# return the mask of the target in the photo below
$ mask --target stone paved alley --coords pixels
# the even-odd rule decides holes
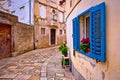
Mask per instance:
[[[75,80],[71,73],[70,73],[68,69],[63,69],[61,66],[61,56],[62,56],[58,50],[58,47],[53,47],[51,48],[39,49],[28,52],[24,54],[20,55],[16,57],[13,57],[0,60],[0,80]]]

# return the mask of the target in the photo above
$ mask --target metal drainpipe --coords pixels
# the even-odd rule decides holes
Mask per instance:
[[[32,16],[33,18],[34,19],[34,0],[33,1],[31,0],[29,0],[29,21],[30,25],[34,26],[33,27],[33,43],[34,49],[36,49],[35,42],[35,27],[34,22],[33,20],[33,25],[32,23],[31,19],[32,21]],[[33,16],[31,13],[32,10],[33,14]],[[30,2],[32,1],[32,3]]]

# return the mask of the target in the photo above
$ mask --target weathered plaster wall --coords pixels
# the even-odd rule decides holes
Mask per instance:
[[[19,23],[16,23],[15,27],[14,25],[14,51],[15,49],[14,53],[15,51],[14,56],[17,55],[21,54],[27,51],[33,50],[34,48],[34,46],[33,39],[34,41],[33,36],[33,26],[31,26],[21,23],[17,22]]]
[[[0,23],[6,24],[11,26],[11,52],[12,56],[15,56],[30,50],[33,50],[34,48],[34,39],[33,36],[34,38],[33,31],[33,26],[32,26],[18,22],[18,17],[11,15],[7,13],[1,12],[0,10]]]
[[[120,71],[120,53],[119,55],[120,49],[119,50],[120,42],[119,32],[120,28],[120,23],[119,25],[120,18],[119,13],[120,15],[120,10],[118,10],[120,6],[119,5],[120,1],[118,0],[113,0],[115,1],[109,0],[82,0],[82,1],[78,3],[78,4],[74,9],[70,15],[68,16],[67,21],[67,43],[69,44],[67,44],[70,48],[71,55],[73,64],[76,70],[83,76],[85,80],[120,80],[120,75],[119,77]],[[106,59],[107,59],[105,63],[101,62],[95,62],[97,61],[93,59],[81,54],[77,52],[75,52],[75,56],[73,56],[73,46],[70,45],[73,45],[72,32],[72,19],[77,15],[83,12],[89,8],[96,5],[102,3],[100,2],[105,2],[106,4]]]
[[[19,54],[21,54],[27,51],[33,50],[34,48],[33,39],[34,41],[33,36],[33,26],[31,26],[24,24],[17,22],[19,23],[16,23],[15,27],[14,25],[14,42],[15,52],[17,52],[17,56]]]

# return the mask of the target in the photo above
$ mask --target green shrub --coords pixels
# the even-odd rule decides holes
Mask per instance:
[[[62,58],[61,60],[61,64],[62,66],[69,65],[69,59],[66,59]]]
[[[59,47],[59,51],[62,51],[62,49],[64,46],[65,45],[60,45]]]
[[[87,44],[83,43],[85,44],[80,44],[80,49],[85,52],[86,52],[87,48],[91,47],[90,46],[90,44],[85,43]]]
[[[63,53],[61,54],[66,54],[68,51],[68,47],[66,46],[64,47],[63,47],[61,51]]]
[[[64,44],[59,46],[59,52],[60,50],[62,54],[66,54],[68,51],[68,47]]]

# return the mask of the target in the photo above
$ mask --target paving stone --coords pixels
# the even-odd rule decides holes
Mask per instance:
[[[41,77],[40,80],[47,80],[47,77]]]
[[[56,73],[56,77],[64,77],[64,74],[62,73]]]
[[[0,78],[0,80],[11,80],[13,79],[7,78]]]
[[[40,77],[35,75],[33,75],[27,80],[40,80]]]
[[[32,76],[30,75],[25,75],[21,74],[23,75],[19,75],[14,79],[21,80],[26,80],[30,78]]]
[[[50,78],[47,80],[56,80],[54,78]]]
[[[16,74],[7,74],[0,76],[0,78],[15,78],[16,76]]]
[[[35,67],[27,67],[29,66],[25,67],[24,66],[23,70],[30,70],[34,68]]]
[[[65,78],[69,80],[69,79],[74,80],[72,74],[71,75],[69,71],[67,71],[61,67],[61,60],[62,56],[60,52],[58,51],[58,47],[49,47],[51,48],[38,49],[34,50],[18,56],[4,59],[5,60],[0,60],[0,78],[1,78],[0,80],[4,78],[4,79],[21,80],[60,80],[65,79]],[[65,75],[68,74],[70,75]],[[63,74],[64,73],[66,74]],[[68,77],[69,76],[71,77]]]
[[[47,77],[47,76],[46,72],[41,72],[41,77]]]

